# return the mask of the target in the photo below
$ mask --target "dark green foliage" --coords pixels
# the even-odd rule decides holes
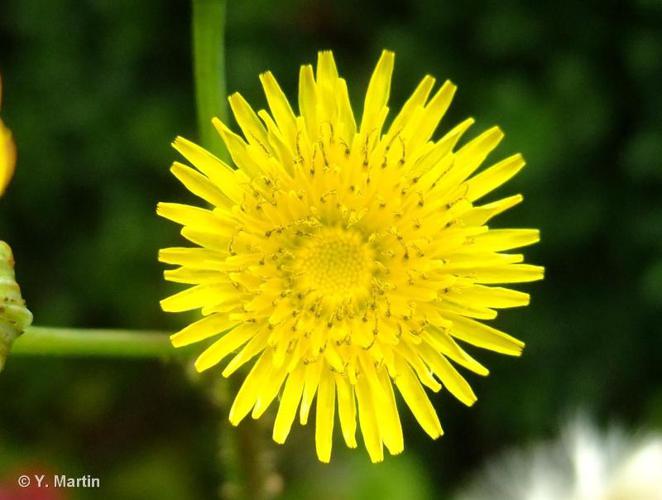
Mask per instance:
[[[632,426],[662,426],[661,342],[662,298],[662,4],[655,1],[607,2],[497,2],[272,1],[228,2],[228,91],[240,90],[257,107],[264,106],[257,74],[271,68],[294,101],[299,64],[314,61],[318,49],[333,48],[357,110],[372,67],[383,47],[397,51],[392,110],[399,106],[425,72],[459,84],[458,96],[443,127],[471,115],[477,118],[476,133],[497,122],[508,135],[493,160],[521,150],[529,164],[522,173],[497,194],[525,193],[526,202],[498,221],[499,226],[541,227],[542,243],[527,252],[530,261],[547,266],[546,281],[524,287],[534,295],[530,309],[503,313],[495,323],[528,343],[521,361],[478,352],[493,373],[487,380],[468,375],[480,399],[473,409],[464,408],[443,391],[435,400],[447,435],[432,443],[403,410],[407,444],[407,468],[420,464],[439,495],[449,493],[493,451],[550,435],[563,417],[578,407],[588,408],[602,423],[614,419]],[[173,289],[162,282],[156,249],[179,242],[174,226],[155,217],[155,202],[191,200],[167,171],[176,154],[168,144],[178,133],[194,139],[195,117],[191,78],[188,2],[135,1],[5,0],[0,8],[0,70],[4,81],[3,118],[16,135],[20,156],[15,180],[0,203],[0,236],[11,243],[17,262],[17,276],[37,324],[173,329],[186,320],[163,316],[157,301]],[[186,381],[179,368],[151,363],[10,360],[0,380],[0,483],[27,463],[50,470],[96,474],[105,479],[112,497],[131,498],[199,498],[215,494],[215,412]],[[287,480],[296,481],[299,494],[311,494],[301,477],[346,481],[357,485],[357,498],[369,498],[356,478],[368,457],[354,457],[347,468],[347,455],[338,452],[331,468],[315,465],[311,435],[297,428],[287,448]],[[379,483],[394,477],[385,467],[383,477],[371,472],[368,477]],[[326,489],[318,498],[333,498]]]

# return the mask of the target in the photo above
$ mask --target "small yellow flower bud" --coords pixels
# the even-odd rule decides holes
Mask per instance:
[[[0,197],[3,194],[8,184],[12,177],[14,171],[16,159],[16,150],[11,131],[5,127],[1,119],[0,122]],[[0,103],[1,105],[2,83],[0,79]]]

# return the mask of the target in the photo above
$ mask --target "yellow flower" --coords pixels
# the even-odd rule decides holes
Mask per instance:
[[[16,151],[11,132],[6,128],[0,119],[0,196],[2,196],[13,174],[16,160]],[[0,79],[0,105],[1,107],[2,87],[2,83]]]
[[[204,317],[171,337],[176,347],[218,337],[196,360],[196,369],[203,371],[231,356],[222,373],[226,377],[256,358],[230,410],[229,420],[236,425],[249,414],[258,419],[280,394],[272,438],[279,443],[285,442],[298,409],[300,422],[305,424],[316,395],[316,449],[320,461],[330,461],[336,406],[346,446],[356,447],[357,418],[367,451],[374,462],[382,461],[384,445],[392,455],[403,451],[403,437],[393,384],[424,430],[434,439],[442,434],[441,424],[424,388],[439,392],[443,384],[461,402],[471,406],[477,397],[450,361],[483,376],[489,373],[457,341],[517,357],[524,343],[480,321],[496,318],[495,309],[528,305],[529,294],[490,285],[533,281],[543,278],[543,268],[522,263],[523,255],[502,252],[538,242],[537,229],[488,229],[488,220],[523,200],[520,194],[477,206],[477,200],[515,175],[525,163],[517,153],[473,175],[504,134],[493,127],[458,149],[456,145],[473,120],[467,119],[435,142],[431,139],[455,92],[455,85],[447,81],[430,97],[435,79],[426,75],[396,117],[385,127],[394,53],[384,51],[369,82],[360,126],[355,121],[345,80],[339,78],[331,51],[319,53],[316,75],[311,65],[301,67],[299,82],[299,115],[295,114],[271,72],[260,75],[270,110],[255,112],[238,93],[228,98],[243,138],[216,118],[213,122],[229,150],[236,170],[188,140],[177,137],[173,146],[198,169],[175,162],[171,171],[188,189],[214,207],[210,209],[160,202],[157,213],[184,226],[181,232],[195,247],[163,249],[159,260],[179,267],[165,272],[165,279],[193,286],[160,302],[164,311],[177,312],[201,308]]]

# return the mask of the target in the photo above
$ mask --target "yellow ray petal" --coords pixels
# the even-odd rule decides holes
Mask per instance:
[[[219,206],[220,205],[224,206],[228,204],[229,200],[218,187],[211,182],[207,177],[199,173],[195,170],[178,162],[174,162],[170,170],[182,183],[186,188],[194,194],[213,205]]]
[[[317,397],[316,416],[316,428],[315,435],[316,449],[318,458],[321,462],[328,463],[331,457],[333,431],[335,411],[335,382],[332,374],[329,370],[324,370],[321,375]]]
[[[330,51],[322,51],[318,53],[317,72],[316,76],[318,105],[318,117],[320,124],[326,122],[331,124],[337,122],[337,113],[338,109],[337,100],[337,85],[338,75],[337,70],[333,56]]]
[[[523,196],[519,194],[504,198],[482,206],[475,207],[461,216],[462,221],[467,225],[480,226],[484,224],[495,216],[522,202],[523,200]]]
[[[181,231],[182,236],[191,242],[202,247],[224,254],[224,260],[227,255],[230,243],[232,239],[232,234],[221,234],[198,227],[192,227],[184,226]]]
[[[167,218],[179,224],[196,228],[202,228],[220,235],[232,235],[235,230],[235,225],[228,221],[222,219],[212,212],[208,210],[193,206],[178,203],[160,202],[157,206],[157,214],[165,218]]]
[[[269,107],[281,133],[291,147],[295,145],[297,129],[296,124],[296,119],[288,100],[271,72],[266,72],[259,75]]]
[[[281,444],[285,442],[292,426],[301,397],[303,391],[304,383],[305,366],[302,364],[295,369],[289,376],[286,382],[275,421],[273,431],[273,440]]]
[[[265,351],[259,358],[247,376],[243,383],[234,400],[229,413],[229,420],[232,425],[238,425],[249,412],[255,403],[261,386],[267,383],[273,369],[272,356],[271,351]]]
[[[174,347],[180,347],[188,345],[222,333],[232,328],[237,324],[236,321],[230,320],[228,316],[223,314],[217,314],[208,316],[189,325],[180,331],[169,337]]]
[[[213,118],[212,122],[225,144],[235,165],[250,178],[256,177],[262,170],[260,162],[252,155],[248,145],[241,137],[232,131],[218,118]]]
[[[496,318],[497,314],[494,310],[472,303],[468,301],[463,301],[461,295],[459,300],[452,300],[457,299],[457,295],[453,296],[445,295],[442,301],[438,305],[439,309],[444,317],[447,313],[451,313],[478,319],[485,319],[487,320]]]
[[[228,355],[244,344],[255,335],[255,326],[248,324],[240,325],[223,335],[220,339],[216,341],[201,354],[195,361],[195,367],[198,372],[204,371],[218,364]]]
[[[441,386],[437,380],[433,377],[431,372],[429,369],[416,353],[414,349],[404,342],[401,342],[397,351],[402,357],[414,370],[418,379],[426,386],[436,393],[441,389]]]
[[[356,404],[355,400],[354,389],[349,383],[346,376],[336,373],[336,385],[338,397],[338,410],[342,433],[347,446],[351,448],[356,448],[357,444],[355,435],[356,431]]]
[[[332,88],[335,86],[338,75],[336,64],[333,55],[332,51],[325,50],[325,51],[318,51],[316,82],[321,85],[326,85]]]
[[[458,302],[463,302],[470,303],[476,307],[497,308],[504,308],[519,307],[528,305],[530,301],[530,296],[526,293],[501,287],[497,287],[477,285],[473,285],[465,288],[455,287],[448,292],[446,296]]]
[[[171,296],[165,299],[161,300],[160,304],[163,310],[167,312],[182,312],[191,310],[202,307],[210,303],[215,304],[230,298],[237,293],[236,287],[229,283],[221,283],[219,284],[211,284],[199,285],[186,289]]]
[[[520,171],[525,164],[524,159],[521,154],[516,154],[499,162],[483,171],[467,181],[468,188],[466,196],[471,201],[476,200],[495,189],[507,181]]]
[[[476,346],[504,354],[509,355],[517,356],[521,355],[524,346],[523,342],[503,332],[479,322],[459,316],[450,315],[449,318],[452,322],[452,326],[449,333],[454,337]]]
[[[424,343],[419,346],[418,349],[424,361],[432,370],[446,388],[459,400],[468,406],[472,406],[477,399],[475,394],[467,382],[457,371],[445,357],[435,351],[428,345]]]
[[[457,88],[452,82],[446,80],[424,109],[423,117],[420,124],[417,128],[416,134],[410,147],[415,148],[419,145],[428,141],[436,129],[439,123],[448,109],[450,105]]]
[[[439,437],[444,433],[435,410],[411,367],[402,359],[396,358],[397,377],[395,378],[395,382],[406,403],[423,429],[434,439]]]
[[[192,266],[190,267],[206,269],[222,260],[224,256],[216,251],[205,248],[172,247],[159,250],[158,261],[168,264]]]
[[[380,433],[383,437],[384,444],[392,455],[396,455],[400,453],[404,450],[404,441],[401,424],[391,380],[386,369],[383,366],[378,375],[382,389],[386,396],[385,404],[382,410],[382,414],[379,420],[380,428]]]
[[[308,364],[306,367],[305,376],[305,384],[300,409],[300,421],[301,425],[306,425],[308,420],[309,412],[311,408],[313,399],[317,391],[323,367],[324,362],[319,361]]]
[[[288,373],[285,365],[278,366],[274,364],[271,374],[262,386],[258,388],[258,396],[253,409],[251,416],[254,420],[260,418],[268,408],[277,395]]]
[[[319,130],[317,115],[317,90],[312,65],[305,65],[300,67],[298,101],[300,114],[303,118],[307,128],[309,137],[316,137]]]
[[[164,271],[164,278],[169,281],[186,284],[208,284],[221,282],[225,281],[226,275],[217,269],[198,269],[187,267],[181,267],[176,269]]]
[[[174,148],[188,160],[200,171],[204,174],[234,203],[240,203],[243,197],[244,192],[239,183],[245,182],[240,173],[236,173],[226,164],[206,150],[182,137],[177,137],[172,144]]]
[[[489,370],[464,351],[444,330],[434,327],[430,327],[422,335],[423,339],[435,350],[446,356],[455,362],[477,374],[483,376],[488,376]]]
[[[365,136],[372,133],[379,125],[383,111],[387,104],[390,92],[391,80],[394,64],[394,53],[384,50],[372,75],[369,84],[365,99],[363,115],[360,130],[361,134]]]
[[[267,131],[255,112],[242,95],[238,93],[234,93],[228,99],[232,111],[238,124],[249,143],[256,143],[262,147],[267,148],[269,144]]]
[[[506,266],[490,268],[478,269],[471,272],[471,276],[476,283],[487,284],[518,283],[536,281],[544,278],[544,267],[527,264],[512,264]]]
[[[253,337],[228,364],[222,372],[223,377],[228,378],[240,368],[261,352],[267,347],[267,339],[269,335],[269,331],[265,329],[253,336]]]
[[[338,120],[341,127],[338,133],[348,145],[351,145],[356,132],[356,123],[350,100],[346,81],[339,77],[337,85]]]
[[[488,155],[500,142],[505,136],[499,127],[492,127],[462,147],[455,155],[454,167],[447,176],[443,179],[441,184],[450,189],[466,179],[478,168]]]
[[[424,106],[429,94],[435,83],[435,79],[431,75],[426,75],[421,81],[403,106],[401,110],[393,121],[384,140],[389,141],[392,137],[401,132],[404,128],[408,126],[409,122],[414,115],[415,110]]]
[[[489,231],[474,237],[472,243],[478,249],[484,248],[496,252],[518,248],[531,245],[540,241],[540,232],[536,229],[493,229]]]
[[[523,261],[523,254],[505,254],[489,252],[458,252],[446,256],[446,263],[440,268],[444,271],[449,272],[469,272],[485,268],[491,268],[504,267],[511,264],[516,264]]]
[[[457,125],[442,137],[437,143],[441,148],[443,145],[443,150],[447,152],[451,152],[464,134],[475,122],[474,118],[471,117],[464,120]]]
[[[268,140],[275,155],[276,155],[276,159],[287,173],[291,176],[293,171],[292,166],[294,159],[293,152],[289,145],[287,145],[278,131],[270,128],[268,132]]]
[[[394,401],[392,397],[392,390],[390,381],[384,384],[374,365],[372,360],[368,358],[367,354],[359,355],[361,369],[368,383],[369,389],[371,393],[373,406],[378,413],[380,417],[377,421],[381,438],[386,446],[393,455],[401,452],[403,448],[402,433],[397,408],[394,407]],[[383,373],[386,373],[383,368]]]
[[[383,461],[383,453],[382,440],[379,431],[379,427],[377,419],[377,414],[372,401],[372,397],[368,383],[364,377],[359,377],[355,387],[358,405],[359,422],[365,446],[372,462],[375,463]]]

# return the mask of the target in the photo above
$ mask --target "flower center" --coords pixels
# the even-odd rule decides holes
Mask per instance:
[[[303,291],[309,291],[318,296],[335,301],[356,300],[368,294],[370,287],[372,275],[372,251],[358,232],[339,228],[326,228],[319,231],[299,249],[295,259],[295,271],[299,285]]]

